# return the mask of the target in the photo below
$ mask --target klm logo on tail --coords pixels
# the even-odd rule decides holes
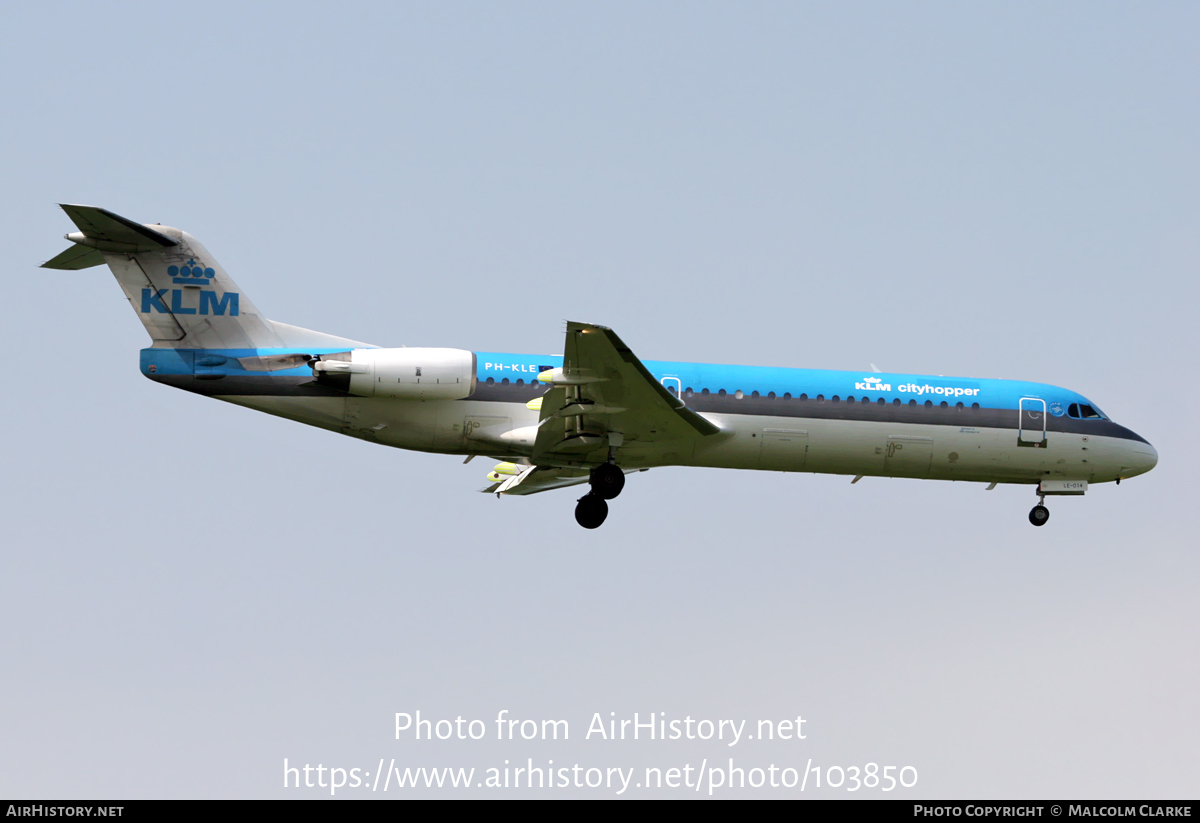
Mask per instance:
[[[199,287],[211,285],[215,277],[215,269],[197,264],[194,259],[189,259],[185,266],[170,265],[166,271],[172,278],[172,282],[190,287],[189,289],[167,289],[141,288],[141,313],[148,314],[155,312],[176,315],[192,315],[239,316],[239,293],[226,292],[218,296],[216,291],[200,288],[198,307],[193,300],[187,300],[192,306],[185,306],[185,295]]]

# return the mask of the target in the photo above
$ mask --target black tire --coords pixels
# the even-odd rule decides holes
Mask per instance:
[[[587,529],[594,529],[602,525],[608,514],[608,506],[606,500],[593,493],[589,493],[578,500],[575,512],[575,517],[579,525]]]
[[[1037,505],[1030,511],[1029,516],[1030,523],[1035,526],[1043,526],[1048,521],[1050,514],[1047,508],[1041,505]]]
[[[613,463],[605,463],[593,469],[590,476],[590,485],[593,493],[606,500],[615,499],[621,492],[625,483],[625,476],[623,471]]]

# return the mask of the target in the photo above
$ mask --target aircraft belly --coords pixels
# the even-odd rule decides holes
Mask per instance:
[[[341,397],[313,397],[250,395],[234,395],[230,396],[214,395],[215,399],[332,431],[341,431],[344,423],[346,399]]]
[[[344,433],[399,448],[419,450],[428,450],[432,448],[435,438],[439,402],[404,401],[387,398],[365,398],[351,397],[346,399],[345,410]]]
[[[709,414],[705,416],[722,429],[723,435],[714,436],[713,442],[700,442],[695,448],[691,465],[719,468],[749,469],[758,468],[761,447],[755,435],[765,425],[781,425],[778,421],[795,422],[790,418],[768,418],[749,416]]]
[[[533,449],[532,432],[538,424],[538,413],[529,409],[524,402],[460,400],[443,404],[439,416],[437,444],[440,450],[456,453],[477,454],[530,455]],[[521,435],[517,436],[517,430],[521,430]]]
[[[520,454],[531,450],[531,442],[523,449],[519,440],[500,440],[503,435],[511,435],[518,429],[536,425],[537,415],[522,404],[459,400],[417,401],[380,398],[348,398],[346,402],[346,433],[375,440],[382,444],[400,448],[455,454]]]
[[[967,426],[961,427],[926,427],[934,429],[942,428],[935,441],[928,477],[935,479],[964,480],[993,480],[1004,470],[1004,452],[1001,446],[1002,430]]]
[[[806,466],[809,440],[807,429],[801,429],[797,427],[785,428],[777,426],[764,427],[760,435],[760,453],[758,467],[762,470],[789,471],[802,471]]]
[[[1013,430],[849,420],[711,414],[706,416],[725,432],[707,441],[629,442],[621,448],[620,463],[629,469],[673,465],[986,482],[1035,483],[1042,479],[1080,479],[1095,482],[1117,479],[1123,440],[1050,431],[1045,448],[1019,447]],[[396,448],[463,454],[529,455],[532,451],[513,436],[523,430],[536,431],[538,415],[521,403],[464,400],[419,402],[382,398],[235,395],[215,397],[231,403]]]
[[[467,453],[471,450],[464,444],[463,416],[467,406],[507,407],[515,404],[480,404],[461,401],[405,401],[386,398],[279,396],[266,395],[214,395],[218,399],[248,408],[388,446],[406,449],[456,453]],[[528,415],[528,411],[521,405],[520,410]]]
[[[731,435],[722,441],[698,447],[691,465],[726,468],[760,469],[853,475],[905,477],[990,482],[1037,482],[1047,470],[1046,460],[1060,458],[1052,443],[1049,449],[1017,448],[1012,430],[862,421],[729,415],[709,416]],[[792,456],[780,455],[774,438],[791,440]]]
[[[864,475],[880,475],[884,473],[887,437],[899,428],[888,424],[856,421],[816,420],[810,430],[809,458],[805,470],[824,473]]]

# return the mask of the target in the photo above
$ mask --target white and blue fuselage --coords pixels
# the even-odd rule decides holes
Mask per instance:
[[[1158,462],[1155,450],[1144,438],[1108,419],[1090,399],[1067,389],[1044,384],[1008,380],[690,363],[646,360],[641,362],[658,382],[720,428],[723,435],[622,463],[629,469],[674,465],[1036,484],[1047,478],[1105,483],[1146,472]],[[550,390],[537,375],[562,366],[563,356],[476,352],[473,388],[462,399],[417,401],[348,396],[314,382],[308,365],[267,373],[248,371],[239,364],[240,358],[280,355],[328,355],[334,351],[286,349],[190,350],[149,348],[142,351],[141,370],[152,380],[397,448],[452,454],[491,454],[499,459],[530,458],[533,450],[516,444],[501,449],[471,436],[471,420],[499,420],[507,432],[538,425],[539,415],[529,404]]]
[[[93,206],[62,206],[81,231],[66,235],[75,244],[44,265],[56,269],[79,269],[107,263],[154,343],[141,352],[141,370],[150,380],[387,446],[448,454],[490,456],[502,461],[489,475],[489,493],[521,495],[587,482],[592,489],[577,502],[576,519],[590,529],[602,523],[628,472],[669,465],[1031,484],[1040,496],[1085,493],[1089,484],[1122,480],[1148,471],[1157,463],[1157,452],[1145,439],[1110,419],[1088,398],[1058,386],[1009,380],[640,360],[610,328],[569,322],[562,355],[530,355],[445,349],[387,349],[267,320],[200,243],[185,232],[157,224],[140,224]],[[1040,504],[1030,514],[1031,523],[1043,526],[1050,513]]]

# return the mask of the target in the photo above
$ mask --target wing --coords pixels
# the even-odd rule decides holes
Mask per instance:
[[[608,459],[610,447],[617,449],[617,462],[624,467],[658,465],[690,455],[698,441],[720,433],[720,428],[688,407],[657,380],[612,330],[598,325],[568,322],[562,368],[540,374],[539,381],[551,383],[553,387],[542,399],[541,413],[532,461],[539,466],[593,466]]]

